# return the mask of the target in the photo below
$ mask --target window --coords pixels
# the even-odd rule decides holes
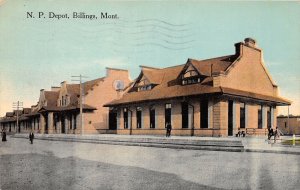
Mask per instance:
[[[262,109],[263,111],[262,106],[259,106],[258,109],[258,128],[261,129],[262,129]]]
[[[202,102],[201,100],[200,107],[200,113],[201,111],[200,118],[201,116],[200,124],[201,128],[208,128],[208,100],[203,100]]]
[[[138,91],[152,90],[150,89],[152,89],[152,85],[144,85],[146,86],[142,86],[138,87]]]
[[[155,110],[154,106],[151,106],[150,109],[150,128],[155,128]]]
[[[171,104],[169,103],[168,102],[165,106],[165,128],[166,126],[167,123],[171,123]]]
[[[124,108],[123,111],[124,125],[124,129],[128,129],[128,112],[127,108]]]
[[[135,84],[135,89],[136,87],[137,91],[142,91],[151,90],[153,88],[153,84],[151,84],[144,76],[139,82]]]
[[[137,107],[136,110],[137,125],[137,128],[142,128],[142,108],[141,107]]]
[[[245,128],[245,103],[240,103],[240,128]]]

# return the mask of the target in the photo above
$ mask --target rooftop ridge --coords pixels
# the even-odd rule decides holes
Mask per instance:
[[[187,58],[190,60],[200,61],[204,61],[216,59],[228,57],[233,56],[235,56],[235,54],[231,54],[233,55],[226,55],[212,58],[206,59],[199,59]]]
[[[139,65],[140,69],[141,68],[153,69],[160,70],[162,68],[157,68],[143,65]]]
[[[126,69],[122,69],[109,67],[104,67],[107,69],[111,70],[124,71],[129,71]]]

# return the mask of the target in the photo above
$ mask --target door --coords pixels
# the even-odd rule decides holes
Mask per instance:
[[[113,110],[110,110],[109,113],[109,130],[116,130],[117,128],[117,111]]]
[[[61,133],[65,133],[65,116],[61,116]]]

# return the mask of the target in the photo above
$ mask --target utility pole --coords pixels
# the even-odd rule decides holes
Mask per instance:
[[[80,96],[79,100],[80,102],[80,119],[81,135],[85,134],[84,133],[84,129],[83,114],[83,110],[84,94],[84,84],[82,83],[82,79],[85,78],[89,78],[80,74],[79,76],[70,76],[73,78],[77,78],[72,80],[73,81],[79,81],[80,88],[79,92]]]
[[[289,119],[290,114],[289,111],[289,104],[288,107],[288,111],[287,124],[289,132],[290,132]],[[293,132],[292,131],[292,133],[293,133]]]
[[[16,108],[17,112],[17,120],[16,125],[17,123],[17,132],[19,132],[20,134],[21,130],[21,129],[19,125],[19,109],[22,108],[23,108],[23,102],[17,101],[18,102],[13,102],[13,110],[15,110]]]

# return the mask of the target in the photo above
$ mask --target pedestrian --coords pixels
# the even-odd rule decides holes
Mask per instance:
[[[2,140],[3,142],[8,140],[6,138],[6,134],[5,130],[2,130]]]
[[[29,135],[29,139],[31,143],[32,144],[33,144],[34,134],[32,130]]]
[[[273,135],[273,128],[269,127],[271,128],[268,128],[268,140],[270,140]]]
[[[166,125],[166,137],[170,137],[171,133],[172,127],[170,122],[169,121]]]
[[[236,137],[240,137],[241,136],[241,132],[239,127],[238,129],[238,134],[237,132]]]
[[[278,135],[278,128],[277,126],[274,132],[274,142],[276,142],[276,139]]]

